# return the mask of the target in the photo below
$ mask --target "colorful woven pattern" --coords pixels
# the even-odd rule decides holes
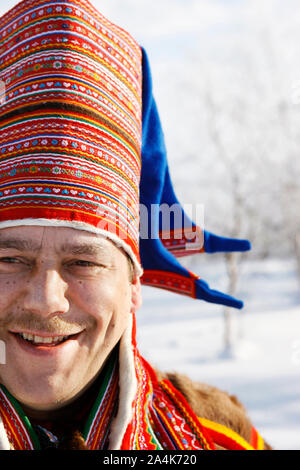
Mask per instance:
[[[141,140],[141,49],[130,35],[104,18],[88,1],[72,0],[68,1],[26,0],[21,2],[0,19],[0,78],[6,85],[5,99],[0,109],[0,227],[29,224],[42,225],[52,224],[80,228],[106,235],[120,244],[131,256],[139,270],[138,238],[139,234],[139,191]]]
[[[137,379],[137,389],[136,396],[132,404],[132,419],[128,425],[122,441],[121,450],[205,450],[214,450],[214,445],[208,433],[204,431],[197,417],[180,392],[175,389],[169,381],[158,382],[155,372],[150,365],[140,354],[136,345],[136,320],[133,316],[132,335],[132,350],[135,372]]]
[[[252,434],[256,434],[257,438],[257,442],[252,445],[250,444],[238,434],[225,426],[220,424],[203,418],[199,418],[199,420],[204,429],[209,433],[216,444],[224,449],[231,450],[263,450],[263,441],[255,429],[253,428]]]
[[[96,401],[91,411],[84,428],[83,434],[87,447],[91,450],[101,450],[107,447],[110,429],[110,424],[118,406],[118,395],[119,391],[118,384],[119,377],[118,370],[118,360],[115,353],[117,351],[113,351],[108,363],[105,367],[106,370],[102,381],[100,390]]]
[[[39,443],[35,434],[32,430],[32,427],[29,421],[18,402],[12,397],[3,385],[0,385],[0,416],[7,434],[8,439],[13,450],[31,450],[40,448]]]

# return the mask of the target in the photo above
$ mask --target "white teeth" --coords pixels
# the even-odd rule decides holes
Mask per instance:
[[[24,338],[31,341],[33,340],[34,336],[30,334],[23,334]]]
[[[26,340],[30,341],[34,343],[43,343],[48,344],[60,342],[68,338],[68,336],[47,337],[41,337],[37,335],[35,335],[24,333],[20,333],[21,336]]]
[[[48,339],[50,339],[50,343],[52,341],[51,338],[45,338],[35,335],[34,334],[33,341],[33,342],[37,343],[41,343],[48,342]]]
[[[48,337],[49,338],[38,337],[40,336],[35,336],[34,338],[34,342],[39,343],[50,343],[54,342],[54,338]]]

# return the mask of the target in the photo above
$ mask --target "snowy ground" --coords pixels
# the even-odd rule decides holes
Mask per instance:
[[[163,370],[175,370],[188,374],[191,378],[217,386],[238,396],[246,407],[253,423],[268,442],[276,449],[300,449],[300,291],[295,263],[291,260],[268,260],[257,262],[248,262],[244,265],[237,296],[246,302],[243,310],[234,312],[234,348],[232,357],[225,357],[223,347],[223,308],[150,287],[143,287],[144,303],[137,315],[139,348],[146,358]],[[226,277],[222,262],[215,262],[212,258],[201,273],[210,286],[219,289],[224,288]]]

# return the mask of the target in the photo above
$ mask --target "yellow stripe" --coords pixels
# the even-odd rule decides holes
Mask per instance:
[[[263,439],[257,431],[256,430],[257,436],[257,450],[264,450],[264,441]]]
[[[93,125],[105,133],[105,132],[114,138],[119,145],[123,145],[125,149],[122,154],[120,151],[114,150],[115,153],[122,158],[127,158],[129,163],[133,156],[136,160],[137,166],[140,161],[140,150],[135,147],[131,142],[134,138],[130,136],[128,132],[122,128],[120,129],[128,136],[126,137],[110,127],[102,121],[98,121],[92,117],[81,114],[76,111],[72,112],[77,114],[81,117],[76,121],[84,121],[85,123]],[[14,125],[24,122],[24,115],[19,118],[13,117],[5,121],[5,125],[0,127],[3,129],[7,126]],[[32,111],[30,116],[44,118],[46,114],[51,115],[54,111],[45,111],[47,112],[37,111]],[[69,120],[74,121],[74,119],[68,115],[69,110],[60,110],[60,112],[55,115]],[[68,104],[80,106],[76,101],[68,100]],[[113,121],[105,116],[105,120],[114,125]],[[82,107],[92,111],[93,111],[93,108],[84,105]],[[45,100],[36,100],[35,104],[43,103]],[[31,136],[31,133],[23,133],[23,137]],[[57,149],[57,147],[52,147],[48,146],[47,150]],[[108,144],[102,143],[103,147],[110,148]],[[78,133],[73,133],[71,137],[78,137]],[[17,106],[10,111],[15,111],[21,107]],[[49,99],[48,102],[56,102],[56,99]],[[126,149],[130,154],[131,158],[128,158],[128,154],[126,154]],[[92,143],[97,144],[97,141],[91,140]],[[84,155],[86,153],[80,152]]]
[[[207,419],[198,417],[198,418],[200,422],[205,428],[210,429],[217,432],[222,434],[237,442],[238,444],[242,446],[247,450],[255,450],[249,443],[238,434],[229,428],[225,426],[215,422],[208,420]]]
[[[108,64],[102,59],[94,53],[89,51],[89,52],[85,49],[78,46],[68,46],[60,45],[60,50],[64,52],[64,50],[74,52],[81,52],[86,57],[91,57],[97,62],[102,64],[108,71],[119,79],[132,93],[135,96],[139,103],[141,102],[141,98],[135,88],[131,85],[130,80],[128,80],[120,73]],[[45,46],[41,46],[35,49],[34,52],[35,54],[53,48],[57,47],[57,42],[52,43],[48,43],[45,48]],[[16,56],[12,59],[7,61],[5,65],[6,68],[19,60],[24,55],[23,51]],[[139,86],[140,84],[140,79],[136,79]],[[127,67],[126,72],[129,76],[128,68]]]

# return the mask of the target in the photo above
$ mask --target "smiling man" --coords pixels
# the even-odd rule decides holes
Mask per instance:
[[[45,410],[50,411],[75,399],[92,383],[101,370],[107,358],[122,336],[127,325],[129,316],[138,307],[139,299],[138,281],[131,282],[129,265],[127,256],[110,241],[90,233],[67,228],[37,227],[2,228],[0,235],[0,288],[2,293],[0,311],[1,336],[6,343],[7,365],[1,368],[1,377],[7,388],[14,391],[15,398],[24,404],[30,415],[43,416]]]
[[[240,302],[210,289],[203,281],[183,268],[173,256],[177,249],[173,239],[166,248],[160,239],[140,239],[139,203],[144,200],[147,208],[165,198],[171,204],[174,200],[165,157],[162,135],[151,90],[147,60],[143,50],[129,34],[106,19],[87,1],[23,0],[0,19],[0,78],[7,88],[0,112],[0,339],[6,346],[6,363],[0,365],[0,449],[28,450],[39,449],[107,449],[144,450],[257,449],[268,448],[248,419],[245,411],[236,398],[207,385],[193,383],[185,376],[157,372],[139,353],[136,342],[135,313],[141,305],[141,282],[213,302],[241,308]],[[215,252],[218,246],[236,249],[248,249],[248,243],[222,239],[205,233],[206,249]],[[182,236],[180,249],[188,247],[187,252],[197,245]],[[159,219],[154,217],[151,221],[158,234]]]

